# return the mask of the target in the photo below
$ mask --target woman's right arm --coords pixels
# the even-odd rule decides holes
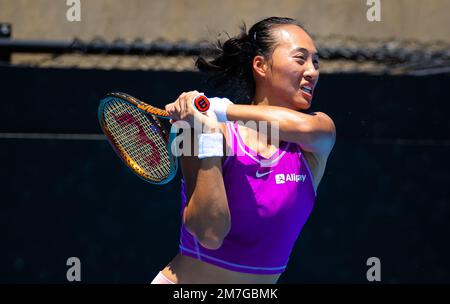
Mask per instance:
[[[222,171],[222,157],[209,157],[201,159],[195,156],[180,156],[181,167],[185,182],[186,188],[187,204],[184,210],[183,217],[183,222],[187,230],[196,237],[203,247],[210,249],[218,249],[222,244],[223,240],[230,230],[230,213],[223,180]],[[192,142],[191,147],[195,147],[194,146],[198,133],[191,129],[191,138]]]
[[[187,156],[181,156],[180,159],[182,171],[186,186],[187,203],[183,213],[183,222],[187,230],[196,237],[203,247],[210,249],[218,249],[222,244],[223,240],[230,230],[230,213],[228,205],[222,173],[222,156],[217,156],[200,158],[192,152]],[[204,115],[195,110],[192,104],[193,98],[200,92],[195,91],[181,94],[175,102],[170,104],[166,105],[166,109],[174,120],[182,120],[188,122],[191,127],[190,132],[185,133],[183,140],[191,140],[191,147],[196,146],[198,137],[201,131],[192,128],[196,122],[208,127],[209,128],[203,128],[203,132],[213,132],[220,129],[224,135],[224,128],[218,124],[217,120],[214,114],[210,114]]]

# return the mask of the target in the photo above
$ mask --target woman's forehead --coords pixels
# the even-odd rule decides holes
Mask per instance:
[[[284,25],[278,27],[274,29],[273,33],[276,38],[277,36],[277,47],[284,48],[289,51],[294,51],[302,49],[306,49],[309,53],[318,53],[314,43],[312,39],[304,30],[299,27],[295,25]]]

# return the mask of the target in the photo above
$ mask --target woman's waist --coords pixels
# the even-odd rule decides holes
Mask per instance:
[[[162,272],[169,279],[174,282],[181,284],[197,283],[214,284],[272,284],[276,283],[282,273],[274,274],[255,274],[238,272],[223,268],[179,253]]]
[[[183,227],[181,229],[181,235],[179,247],[180,253],[214,265],[234,271],[253,274],[276,274],[284,271],[297,235],[293,233],[294,228],[284,233],[277,233],[278,229],[267,229],[251,234],[249,230],[239,225],[233,225],[228,235],[224,238],[220,248],[214,250],[203,247],[197,239]]]

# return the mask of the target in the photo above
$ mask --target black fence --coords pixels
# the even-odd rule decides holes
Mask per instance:
[[[101,139],[96,112],[100,96],[114,89],[162,105],[175,99],[182,91],[198,89],[211,96],[218,93],[206,86],[201,75],[189,72],[154,72],[0,67],[0,114],[0,155],[3,160],[0,173],[1,193],[0,223],[1,227],[0,282],[66,282],[66,259],[77,256],[82,262],[82,281],[86,283],[98,282],[147,283],[178,253],[180,214],[179,179],[160,187],[147,184],[132,174],[117,158],[107,142]],[[361,74],[322,75],[311,110],[323,111],[333,118],[337,127],[337,141],[319,189],[315,208],[293,250],[287,270],[280,279],[280,283],[351,283],[366,282],[367,258],[377,257],[381,260],[382,283],[433,282],[450,282],[450,246],[447,241],[450,230],[450,176],[450,123],[446,115],[450,108],[450,75],[421,77],[399,76],[373,76]]]
[[[343,62],[369,62],[379,66],[375,70],[365,67],[365,72],[374,72],[387,75],[396,74],[420,76],[440,75],[450,73],[450,52],[449,43],[442,41],[434,41],[426,42],[403,40],[367,40],[348,37],[316,37],[318,48],[318,53],[321,59],[332,61],[339,60]],[[52,58],[43,62],[53,60],[64,55],[80,54],[85,55],[129,55],[142,57],[159,55],[163,57],[180,56],[196,56],[202,54],[212,54],[217,51],[216,45],[207,42],[191,42],[185,41],[171,42],[162,40],[147,42],[140,38],[131,41],[122,39],[117,39],[113,41],[107,41],[101,37],[97,37],[90,40],[73,39],[64,41],[54,40],[22,40],[12,39],[12,25],[8,23],[0,23],[0,64],[9,64],[12,60],[12,55],[21,53],[32,54],[51,54]],[[39,66],[41,62],[19,62],[24,66]],[[360,72],[358,65],[351,71]]]

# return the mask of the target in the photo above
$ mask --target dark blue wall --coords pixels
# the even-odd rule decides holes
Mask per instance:
[[[450,109],[450,76],[414,77],[371,76],[360,74],[322,75],[312,110],[323,111],[334,119],[337,129],[337,141],[319,190],[315,208],[292,253],[289,265],[280,282],[293,283],[366,282],[366,260],[373,256],[381,258],[382,282],[450,282],[449,248],[450,218],[449,172],[450,166],[450,124],[446,114]],[[158,187],[147,184],[136,177],[119,161],[106,141],[72,140],[38,140],[0,139],[1,172],[0,223],[0,282],[66,282],[66,259],[76,255],[82,262],[82,282],[101,282],[142,283],[147,282],[177,254],[179,221],[179,179],[167,185]],[[194,73],[15,68],[0,66],[0,132],[67,133],[100,133],[96,114],[99,98],[107,91],[118,90],[161,105],[175,99],[183,90],[198,89],[211,96],[216,93],[204,85],[200,76]]]

